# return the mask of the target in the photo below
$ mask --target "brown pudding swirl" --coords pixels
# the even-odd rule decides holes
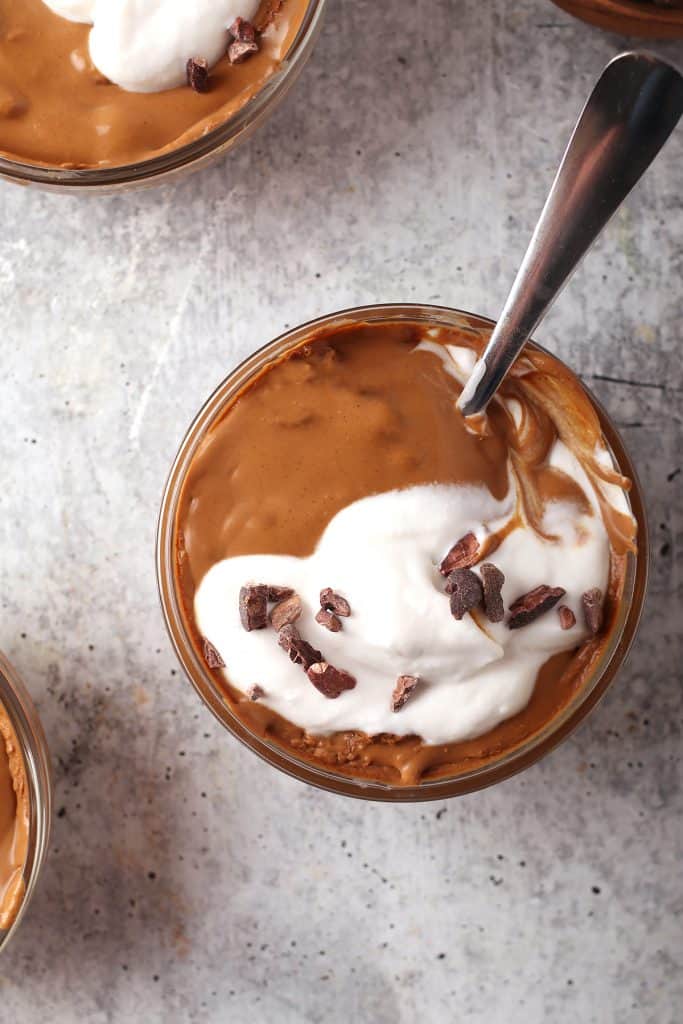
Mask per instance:
[[[4,708],[0,703],[0,930],[8,929],[16,917],[24,897],[25,889],[23,871],[27,853],[29,828],[29,811],[27,782],[23,758],[12,726]]]
[[[562,498],[585,510],[587,498],[574,480],[548,464],[549,451],[558,437],[576,456],[595,487],[610,543],[610,576],[601,631],[574,650],[550,656],[538,674],[533,694],[525,709],[476,739],[435,745],[425,744],[419,736],[370,735],[352,730],[314,736],[228,684],[220,670],[212,673],[231,711],[253,732],[304,760],[339,773],[395,785],[408,785],[469,771],[497,760],[534,737],[568,706],[588,680],[609,642],[623,590],[627,552],[635,550],[635,520],[612,507],[600,489],[611,483],[628,490],[629,482],[596,459],[596,446],[604,444],[599,417],[576,376],[550,355],[529,346],[501,387],[502,398],[517,400],[521,414],[516,423],[507,405],[494,400],[479,431],[471,432],[455,406],[461,387],[438,354],[439,346],[456,345],[480,351],[483,343],[480,333],[402,321],[322,329],[296,350],[271,363],[250,381],[208,430],[193,457],[183,484],[175,524],[175,581],[187,629],[201,658],[202,644],[193,613],[194,594],[205,573],[223,558],[251,554],[311,555],[328,523],[341,509],[369,495],[430,483],[483,485],[499,500],[508,492],[510,465],[517,483],[519,513],[539,532],[546,502]],[[493,538],[486,552],[489,556],[503,537]]]
[[[0,154],[12,160],[68,169],[118,166],[135,163],[181,147],[225,122],[255,96],[280,65],[296,37],[310,0],[263,0],[254,21],[257,28],[262,31],[260,51],[241,64],[232,65],[225,56],[211,71],[209,92],[199,94],[186,85],[157,93],[130,93],[107,81],[91,63],[88,46],[90,26],[72,22],[55,14],[40,0],[0,0]]]

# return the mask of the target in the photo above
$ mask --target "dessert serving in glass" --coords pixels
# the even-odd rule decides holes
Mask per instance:
[[[320,29],[325,0],[206,0],[193,4],[173,0],[25,0],[0,0],[0,177],[57,190],[107,191],[155,183],[175,174],[197,168],[247,137],[289,91],[310,54]]]
[[[226,728],[267,761],[306,782],[346,795],[387,800],[437,799],[474,790],[509,777],[555,747],[584,718],[612,682],[632,642],[646,591],[647,541],[642,498],[632,464],[612,421],[569,368],[539,347],[529,343],[482,419],[470,423],[457,409],[458,396],[493,327],[485,318],[439,306],[368,306],[335,314],[290,331],[245,360],[214,392],[191,425],[170,472],[162,503],[157,542],[157,568],[163,610],[174,647],[193,686]]]

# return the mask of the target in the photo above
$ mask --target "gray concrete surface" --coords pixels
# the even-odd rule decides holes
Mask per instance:
[[[110,199],[64,198],[0,186],[0,323],[2,334],[0,545],[1,645],[23,673],[40,707],[56,764],[56,817],[51,855],[28,917],[0,965],[0,1019],[20,1024],[226,1022],[237,1024],[475,1022],[675,1024],[683,996],[681,724],[682,397],[683,130],[679,131],[588,259],[538,335],[588,380],[622,428],[647,490],[654,553],[648,611],[629,665],[593,719],[545,762],[496,789],[440,806],[374,806],[314,792],[270,769],[222,733],[177,670],[157,607],[152,545],[158,502],[171,459],[193,412],[239,358],[286,327],[326,311],[367,301],[426,300],[497,314],[577,113],[603,63],[626,43],[575,22],[544,0],[353,0],[331,0],[323,37],[297,88],[261,132],[231,158],[173,187]],[[683,48],[670,43],[654,49],[681,58]]]

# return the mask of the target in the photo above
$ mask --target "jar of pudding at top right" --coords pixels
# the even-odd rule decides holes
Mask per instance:
[[[162,605],[173,644],[191,683],[227,729],[272,764],[309,783],[347,795],[388,800],[441,799],[501,781],[547,753],[582,720],[614,680],[634,636],[647,584],[647,534],[642,497],[633,466],[610,418],[567,365],[532,343],[526,346],[480,423],[465,421],[456,406],[462,385],[491,333],[490,320],[438,306],[370,306],[338,313],[293,330],[262,348],[227,377],[202,408],[183,441],[164,492],[156,554]]]

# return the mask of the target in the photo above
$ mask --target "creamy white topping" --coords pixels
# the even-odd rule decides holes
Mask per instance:
[[[455,541],[471,530],[480,540],[514,515],[514,487],[500,503],[484,488],[452,485],[428,485],[371,496],[342,509],[330,522],[314,554],[308,558],[262,555],[229,558],[210,568],[194,596],[198,628],[218,649],[226,664],[225,677],[244,692],[257,683],[265,690],[263,701],[286,718],[314,734],[350,729],[373,733],[419,734],[428,744],[455,741],[479,736],[527,706],[540,667],[553,654],[576,646],[587,637],[580,597],[589,588],[607,589],[610,543],[589,481],[574,455],[558,440],[551,455],[551,463],[569,474],[583,487],[595,514],[583,514],[572,503],[550,503],[544,528],[558,539],[547,542],[529,526],[514,528],[491,557],[505,575],[504,606],[541,583],[566,589],[562,602],[576,613],[576,627],[563,632],[555,609],[518,631],[468,614],[460,621],[453,619],[438,564]],[[246,632],[239,623],[238,590],[248,582],[290,586],[301,596],[305,610],[297,625],[303,637],[319,649],[330,663],[355,675],[358,685],[335,699],[325,698],[278,646],[274,629]],[[348,599],[353,610],[340,633],[331,633],[315,622],[321,588],[332,587]],[[423,683],[398,713],[391,710],[391,693],[399,674],[419,675]]]
[[[238,15],[250,22],[258,10],[260,0],[121,0],[43,0],[55,13],[69,20],[92,24],[89,46],[92,61],[102,74],[125,90],[136,92],[157,92],[183,84],[186,79],[186,62],[191,57],[203,57],[211,66],[225,54],[229,42],[228,29]]]

